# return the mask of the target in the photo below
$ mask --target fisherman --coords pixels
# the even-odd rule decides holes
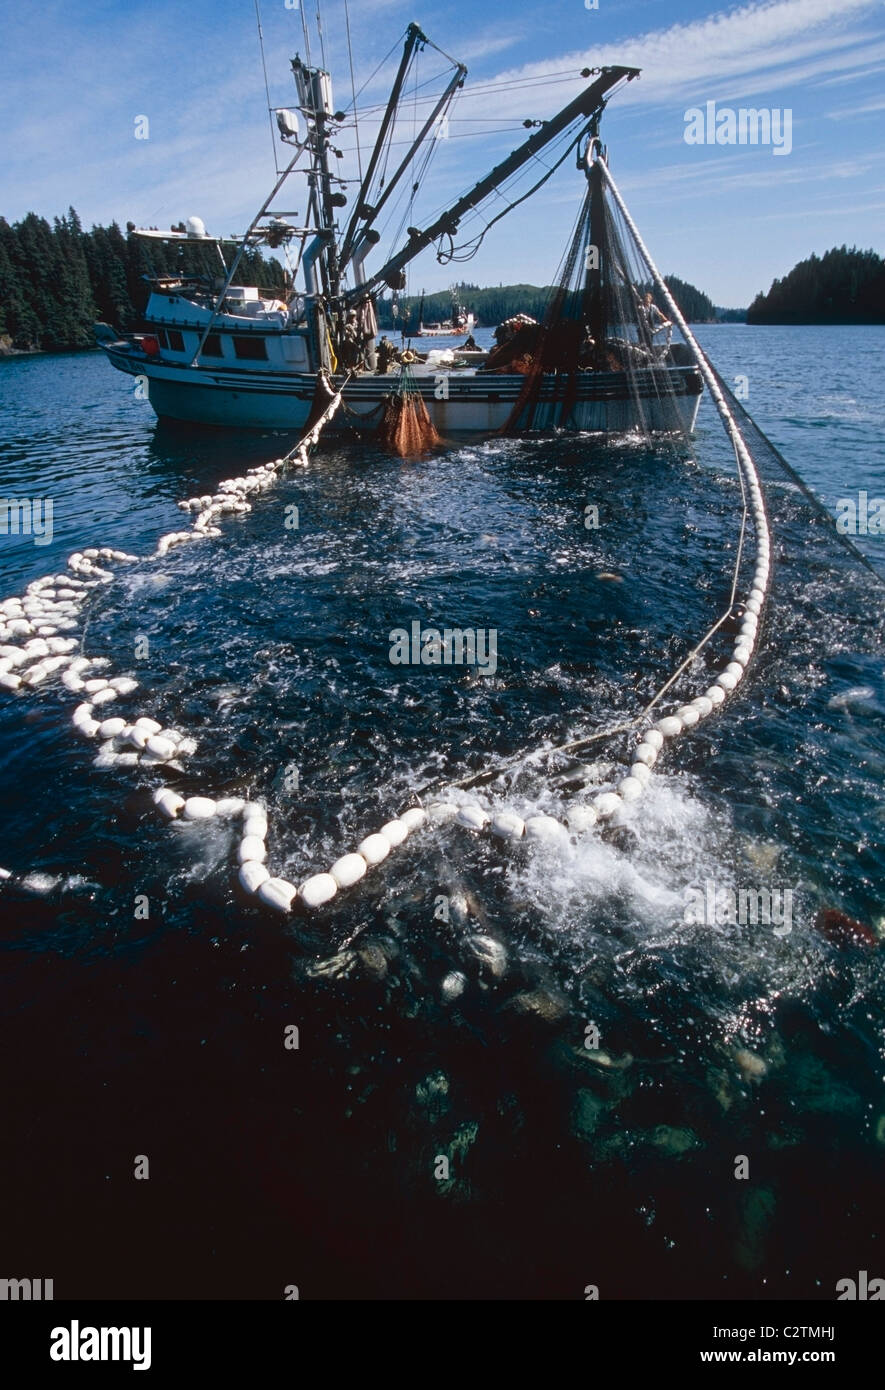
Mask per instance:
[[[398,354],[395,344],[385,335],[381,339],[377,347],[377,374],[382,375],[388,373],[393,362],[397,360]]]
[[[669,350],[672,336],[672,322],[666,318],[654,301],[652,293],[647,291],[642,301],[638,301],[638,314],[640,323],[652,351],[659,357],[664,357]],[[666,333],[666,340],[659,344],[655,344],[655,338],[662,332]]]
[[[358,365],[361,354],[361,345],[356,311],[352,309],[347,312],[346,322],[340,339],[339,355],[342,366],[348,370],[352,370]]]
[[[582,330],[582,337],[578,357],[578,366],[583,369],[590,369],[596,365],[598,353],[595,340],[591,333],[589,325],[585,323]]]

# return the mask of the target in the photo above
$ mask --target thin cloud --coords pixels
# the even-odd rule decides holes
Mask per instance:
[[[760,74],[767,73],[773,85],[783,85],[793,68],[800,75],[799,62],[816,58],[815,73],[831,72],[844,62],[840,50],[869,40],[862,33],[838,33],[850,19],[858,19],[878,8],[877,0],[844,0],[835,14],[830,0],[767,0],[617,42],[592,48],[594,66],[621,65],[642,68],[641,81],[631,83],[618,95],[621,105],[660,103],[728,84],[735,90],[758,91]],[[503,114],[526,104],[527,93],[520,84],[573,66],[576,79],[588,56],[586,50],[577,50],[548,61],[533,63],[499,73],[496,80],[510,88],[509,93],[503,86],[493,105]],[[860,54],[855,52],[848,61],[857,64]]]
[[[840,110],[827,113],[827,118],[833,120],[842,120],[885,110],[885,98],[881,98]]]

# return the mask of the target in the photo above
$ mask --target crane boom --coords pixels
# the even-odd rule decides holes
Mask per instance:
[[[379,287],[441,235],[454,234],[463,215],[475,207],[517,170],[578,118],[593,118],[601,113],[609,91],[624,79],[631,80],[639,75],[639,69],[619,66],[601,68],[599,77],[560,112],[548,121],[426,229],[410,229],[409,242],[365,282],[346,292],[345,302],[357,300]]]

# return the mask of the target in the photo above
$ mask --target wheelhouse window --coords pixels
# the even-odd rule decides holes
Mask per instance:
[[[233,336],[235,354],[238,359],[255,360],[267,360],[266,338],[258,336]]]
[[[168,337],[165,329],[161,328],[157,328],[152,330],[161,348],[168,349],[169,346]]]
[[[168,344],[169,350],[180,352],[184,352],[184,342],[182,333],[177,330],[169,329],[167,334],[168,338]]]
[[[220,358],[224,356],[222,348],[220,335],[216,333],[210,333],[207,336],[200,356]]]

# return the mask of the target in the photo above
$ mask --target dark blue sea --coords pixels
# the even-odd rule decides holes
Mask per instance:
[[[885,329],[701,327],[697,335],[754,418],[830,514],[824,517],[768,454],[761,462],[773,533],[773,587],[751,672],[721,712],[675,742],[625,823],[554,845],[507,847],[453,825],[414,836],[358,887],[313,916],[274,916],[237,887],[234,830],[217,821],[172,827],[155,813],[149,769],[94,766],[95,749],[71,731],[72,696],[53,679],[22,695],[0,691],[1,864],[0,907],[3,1037],[3,1274],[54,1278],[56,1298],[279,1299],[294,1284],[303,1299],[583,1299],[589,1285],[603,1298],[835,1299],[839,1279],[885,1275],[885,1007],[883,1003],[885,698],[882,585],[836,539],[838,500],[885,496]],[[535,754],[633,716],[726,606],[738,529],[738,490],[726,438],[707,399],[692,450],[566,437],[456,443],[417,463],[390,458],[369,437],[325,444],[212,540],[120,569],[89,603],[85,647],[140,680],[139,708],[195,737],[199,748],[176,783],[185,791],[265,800],[273,869],[296,882],[326,866],[426,790],[512,760],[518,773],[479,792],[518,810],[561,814],[627,752],[617,735],[568,765]],[[92,544],[148,555],[160,535],[187,524],[175,503],[286,450],[293,438],[167,428],[97,352],[0,362],[1,494],[54,499],[53,543],[0,534],[0,599]],[[390,632],[413,622],[497,631],[496,671],[391,665]],[[687,890],[711,882],[719,889],[791,892],[790,927],[686,921]],[[868,935],[820,930],[830,908],[861,924]],[[885,535],[850,538],[884,572]],[[685,676],[688,699],[704,689],[704,658]],[[462,975],[461,994],[446,999],[441,982]]]

